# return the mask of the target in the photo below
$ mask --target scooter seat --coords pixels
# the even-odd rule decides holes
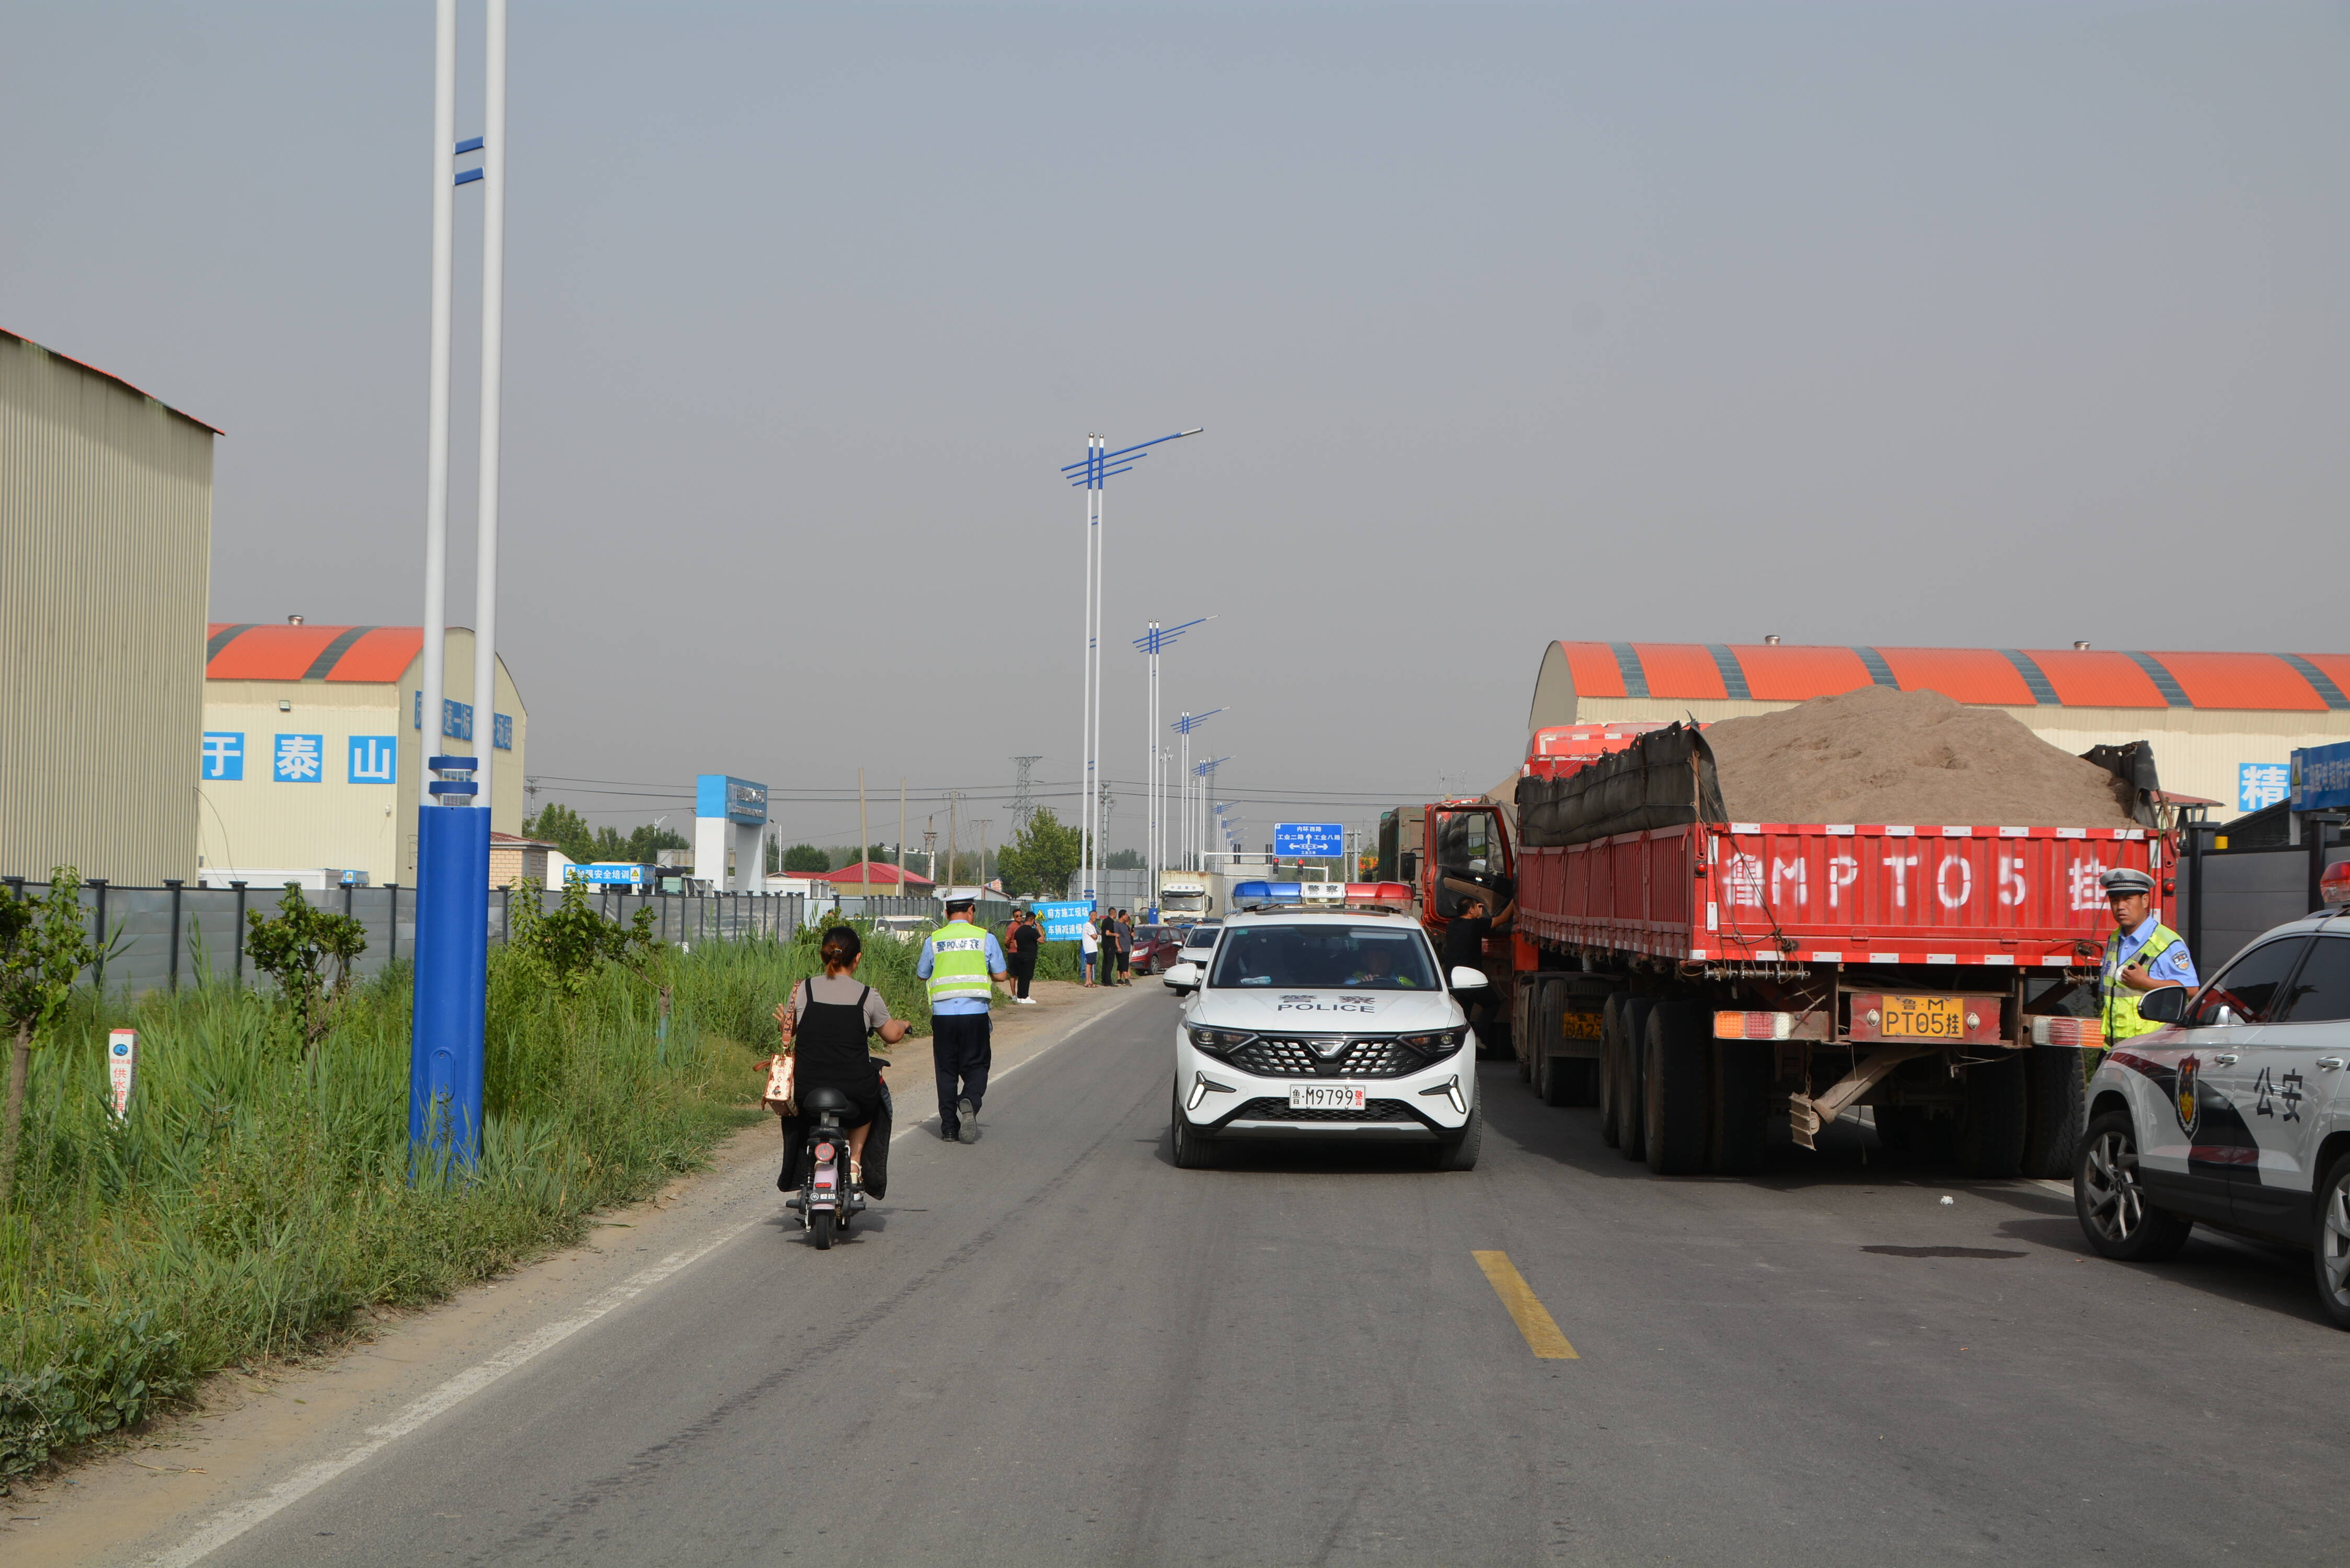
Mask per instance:
[[[852,1102],[845,1093],[831,1086],[817,1086],[805,1091],[799,1096],[800,1108],[805,1115],[814,1116],[828,1113],[842,1113],[852,1109]]]

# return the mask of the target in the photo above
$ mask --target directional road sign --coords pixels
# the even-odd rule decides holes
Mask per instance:
[[[1274,827],[1274,852],[1280,858],[1325,858],[1343,856],[1345,852],[1345,831],[1342,823],[1277,823]]]

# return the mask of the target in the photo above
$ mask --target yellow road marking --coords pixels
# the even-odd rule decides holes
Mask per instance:
[[[1476,1251],[1472,1255],[1537,1359],[1580,1359],[1576,1352],[1503,1251]]]

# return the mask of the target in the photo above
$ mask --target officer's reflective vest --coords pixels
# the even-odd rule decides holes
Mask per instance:
[[[956,921],[938,928],[929,940],[932,967],[928,984],[929,999],[933,1008],[943,1000],[972,998],[985,1002],[992,998],[992,983],[985,950],[986,934],[982,928],[965,921]]]
[[[2104,1037],[2107,1045],[2164,1026],[2141,1018],[2137,1002],[2144,993],[2133,990],[2120,980],[2123,934],[2117,931],[2108,940],[2101,971],[2100,993]],[[2131,955],[2130,962],[2149,967],[2166,952],[2184,940],[2178,933],[2158,923],[2143,946]]]

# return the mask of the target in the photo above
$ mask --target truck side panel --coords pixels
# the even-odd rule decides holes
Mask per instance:
[[[1662,828],[1577,846],[1521,849],[1518,867],[1521,932],[1548,945],[1607,949],[1699,961],[2015,964],[2061,967],[2072,961],[2074,940],[2102,940],[2107,923],[2099,877],[2118,866],[2147,869],[2163,882],[2160,844],[2141,829],[1744,825]]]

